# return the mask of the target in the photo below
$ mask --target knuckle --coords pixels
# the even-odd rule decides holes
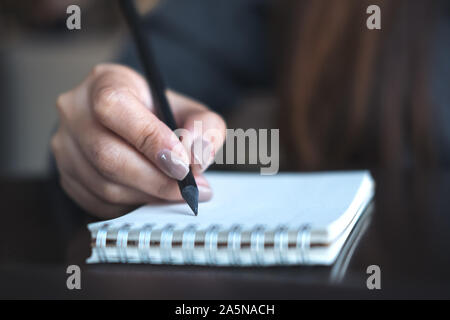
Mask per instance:
[[[109,112],[109,106],[113,103],[117,102],[112,100],[115,99],[116,95],[115,92],[115,88],[110,86],[105,86],[96,90],[92,98],[93,105],[93,109],[94,113],[99,120],[103,120],[107,119]]]
[[[61,117],[67,119],[70,115],[70,104],[68,100],[69,93],[67,92],[65,93],[63,93],[58,96],[56,102],[56,107]]]
[[[93,105],[94,113],[98,119],[102,122],[107,122],[112,118],[111,111],[111,107],[119,104],[126,99],[129,94],[128,90],[123,88],[117,88],[113,86],[105,86],[98,89],[95,93],[93,97]]]
[[[106,70],[108,65],[107,64],[103,64],[101,63],[102,64],[98,64],[93,67],[90,72],[90,76],[97,77],[102,74],[103,74],[105,70]]]
[[[121,190],[121,187],[115,184],[106,182],[100,187],[101,196],[104,200],[112,204],[120,204],[124,202],[125,201],[124,196],[123,190]]]
[[[56,101],[56,105],[58,109],[62,106],[63,106],[66,99],[65,98],[65,93],[61,93],[63,94],[59,94]]]
[[[95,165],[102,175],[106,177],[113,178],[117,176],[117,171],[120,170],[121,164],[121,157],[117,147],[108,142],[100,141],[95,143],[92,149],[93,157]]]
[[[137,76],[142,77],[140,74],[131,68],[127,66],[119,64],[113,63],[99,63],[92,68],[89,74],[91,77],[95,78],[99,78],[105,76],[116,76],[125,77],[134,76],[139,75]]]
[[[136,146],[140,152],[145,153],[150,149],[152,145],[154,145],[158,143],[158,133],[154,124],[149,123],[149,124],[144,125],[143,129],[139,132],[136,138]]]

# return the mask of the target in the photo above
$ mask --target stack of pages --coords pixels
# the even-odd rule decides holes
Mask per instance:
[[[372,199],[374,192],[374,183],[368,171],[347,172],[289,173],[268,176],[246,173],[206,173],[215,195],[211,201],[199,204],[199,213],[196,217],[185,203],[152,205],[144,206],[126,215],[112,220],[90,224],[89,229],[92,235],[92,254],[87,263],[135,263],[251,266],[292,265],[331,265],[336,259],[350,233]]]

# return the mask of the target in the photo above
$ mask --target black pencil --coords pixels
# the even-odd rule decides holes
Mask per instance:
[[[160,116],[166,125],[173,131],[177,129],[176,123],[166,96],[164,83],[154,58],[149,39],[149,35],[147,33],[147,40],[144,36],[141,25],[141,19],[134,5],[133,0],[119,0],[119,3],[132,34],[135,40],[138,51],[145,75],[150,87],[152,98],[156,108],[160,112]],[[178,182],[182,196],[195,214],[198,215],[198,189],[191,168],[188,174],[183,180]]]

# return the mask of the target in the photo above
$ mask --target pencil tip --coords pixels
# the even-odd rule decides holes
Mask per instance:
[[[196,216],[198,215],[198,202],[199,192],[197,188],[194,186],[190,185],[183,188],[183,189],[181,193],[184,200],[185,200]]]

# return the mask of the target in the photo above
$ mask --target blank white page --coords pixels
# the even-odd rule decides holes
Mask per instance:
[[[281,224],[296,227],[306,223],[310,224],[312,232],[320,236],[322,242],[329,243],[339,236],[351,222],[359,208],[368,204],[373,195],[373,181],[368,171],[353,171],[351,172],[292,173],[283,173],[272,176],[262,176],[257,173],[207,173],[206,177],[210,183],[214,193],[213,199],[208,202],[199,204],[198,216],[194,216],[186,203],[151,205],[143,206],[130,213],[116,219],[90,224],[88,229],[95,230],[105,223],[113,227],[128,224],[135,228],[151,223],[160,226],[171,224],[175,225],[176,229],[182,229],[191,224],[195,224],[200,229],[205,229],[214,224],[227,228],[239,223],[245,230],[261,224],[270,229],[274,229]]]

